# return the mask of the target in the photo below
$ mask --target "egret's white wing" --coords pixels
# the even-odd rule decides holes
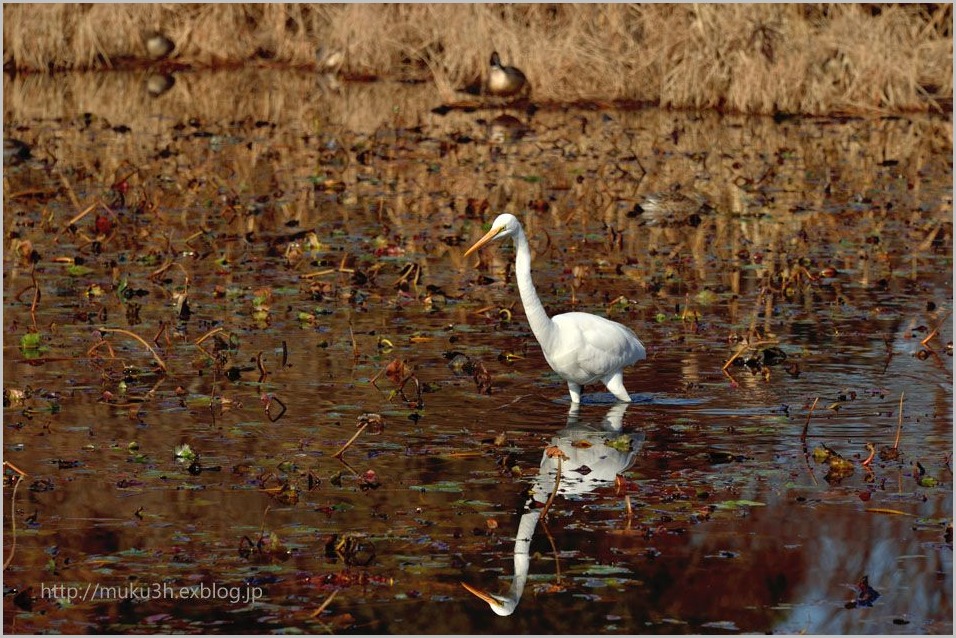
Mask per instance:
[[[588,313],[573,312],[555,316],[553,320],[558,327],[558,336],[548,360],[552,367],[566,379],[582,384],[591,383],[646,357],[645,347],[630,329],[616,322]]]

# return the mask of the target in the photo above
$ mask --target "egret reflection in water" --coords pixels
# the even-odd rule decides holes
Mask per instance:
[[[532,485],[530,497],[520,518],[514,546],[514,576],[509,590],[505,595],[494,594],[465,583],[464,588],[486,602],[497,615],[504,616],[512,615],[524,591],[530,567],[530,545],[545,504],[554,492],[557,482],[557,494],[572,500],[576,500],[600,487],[613,484],[617,476],[624,472],[632,465],[644,441],[644,432],[623,433],[623,418],[629,403],[617,403],[609,409],[599,427],[582,422],[579,415],[580,404],[572,403],[568,414],[566,427],[554,435],[542,456],[539,472]]]

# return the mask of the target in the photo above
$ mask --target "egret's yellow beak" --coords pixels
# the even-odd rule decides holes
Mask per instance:
[[[479,598],[483,600],[487,603],[494,605],[501,604],[496,600],[488,593],[480,589],[474,587],[464,582],[461,582],[461,585],[468,591]]]
[[[465,258],[466,257],[480,248],[487,243],[495,238],[500,232],[504,230],[504,226],[499,226],[501,227],[493,228],[490,230],[464,253]]]

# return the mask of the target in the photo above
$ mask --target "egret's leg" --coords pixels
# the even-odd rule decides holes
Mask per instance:
[[[609,409],[602,424],[603,428],[608,431],[620,431],[623,426],[623,418],[625,413],[629,406],[629,403],[618,402],[611,407]]]
[[[631,402],[631,399],[623,384],[623,371],[618,371],[609,377],[605,378],[604,382],[608,390],[621,402]]]
[[[579,415],[580,408],[580,404],[572,402],[569,408],[568,416],[567,421],[567,427],[571,427],[577,423]]]
[[[573,382],[569,381],[568,384],[569,393],[571,398],[571,402],[574,404],[580,403],[581,385],[577,384]]]

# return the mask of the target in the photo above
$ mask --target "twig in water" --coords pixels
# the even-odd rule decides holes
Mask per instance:
[[[97,204],[95,202],[87,207],[68,221],[59,232],[58,235],[77,223],[96,208]],[[61,180],[66,188],[74,206],[78,211],[80,208],[80,203],[73,190],[64,176],[60,174]]]
[[[154,281],[173,265],[173,260],[169,259],[162,265],[147,276],[147,279]]]
[[[497,410],[507,408],[521,400],[535,395],[529,394],[527,395],[520,395],[508,403],[501,405],[492,409]]]
[[[18,477],[14,485],[11,497],[11,507],[10,511],[11,517],[11,528],[12,540],[10,553],[3,565],[3,571],[7,568],[11,562],[15,554],[17,540],[16,527],[16,510],[15,501],[18,488],[23,479],[27,474],[11,463],[4,461],[2,466],[8,467],[16,473]]]
[[[258,381],[261,384],[269,374],[265,367],[262,360],[262,351],[259,351],[256,358],[256,362],[257,368],[260,374]],[[267,414],[268,412],[268,405],[267,407]]]
[[[168,371],[165,363],[152,346],[143,339],[134,333],[125,329],[115,328],[99,328],[100,332],[109,333],[119,333],[130,337],[141,343],[153,356],[157,363],[165,374]]]
[[[315,618],[319,616],[329,605],[333,601],[337,594],[339,590],[333,590],[332,592],[326,599],[310,616],[311,618]]]
[[[194,341],[194,345],[199,345],[204,341],[218,333],[223,331],[223,328],[221,326],[211,330],[200,337]]]
[[[12,470],[16,473],[21,477],[25,477],[29,475],[28,474],[9,461],[3,461],[3,466],[8,468]]]
[[[806,466],[814,484],[818,484],[817,483],[810,461],[810,452],[807,445],[807,440],[808,430],[813,411],[820,397],[816,397],[808,413],[807,420],[804,426],[801,436],[802,449],[804,454]]]
[[[368,426],[368,421],[361,423],[358,429],[354,435],[332,456],[335,458],[340,458],[344,453],[352,444],[358,437]]]
[[[351,322],[350,320],[349,325],[349,330],[352,347],[353,358],[357,359],[359,355],[359,352],[355,338],[354,333]]]
[[[145,395],[146,399],[150,399],[154,397],[157,389],[166,379],[165,377],[160,377],[151,389],[147,391]]]
[[[167,333],[167,325],[164,320],[160,320],[158,329],[152,340],[152,341],[156,346],[160,346],[159,342],[161,337],[165,335],[166,339],[167,346],[171,344],[169,337]]]
[[[898,421],[898,428],[895,440],[893,447],[894,450],[898,448],[901,436],[901,432],[903,423],[903,403],[904,399],[905,391],[901,391],[901,392]]]
[[[284,403],[279,398],[274,395],[269,395],[265,402],[265,413],[271,422],[276,422],[284,415],[287,409]],[[281,410],[274,418],[270,411],[273,402],[278,404],[281,408]]]
[[[194,341],[194,345],[196,345],[198,349],[204,353],[211,361],[215,361],[215,357],[201,346],[202,342],[224,330],[222,327],[218,327],[209,331]]]
[[[722,371],[726,371],[729,366],[748,348],[755,348],[762,345],[777,343],[777,340],[761,340],[753,343],[745,342],[732,356],[722,367]]]
[[[95,203],[90,205],[85,209],[81,212],[69,220],[64,227],[63,230],[65,230],[71,226],[75,225],[77,223],[96,208],[97,203]]]
[[[420,382],[414,374],[409,374],[401,383],[397,391],[404,401],[408,404],[412,403],[407,397],[404,392],[404,388],[408,381],[414,381],[416,388],[416,397],[414,405],[420,407],[422,406],[422,390]]]
[[[906,512],[894,509],[886,508],[866,508],[864,511],[872,513],[877,513],[894,515],[909,516],[913,516],[915,515]]]
[[[309,273],[303,274],[299,276],[302,279],[309,279],[322,276],[334,273],[339,270],[332,268],[320,271]]]
[[[629,300],[623,295],[621,295],[616,298],[607,304],[606,305],[606,311],[609,315],[611,310],[616,304],[621,303],[628,304]]]
[[[876,452],[876,446],[869,442],[864,445],[869,451],[869,456],[862,463],[863,466],[869,468],[869,466],[875,456]]]
[[[546,452],[549,456],[556,456],[558,460],[556,469],[555,484],[552,492],[545,504],[541,513],[541,519],[544,520],[558,491],[560,485],[562,469],[562,459],[567,457],[559,448],[556,447],[547,449]]]
[[[95,352],[105,345],[108,350],[111,359],[115,358],[115,353],[112,348],[111,344],[105,339],[100,339],[100,341],[96,343],[88,349],[87,353],[87,357],[91,358]]]
[[[339,462],[347,469],[351,472],[353,476],[358,476],[358,471],[346,461],[341,457],[333,457]]]
[[[920,343],[925,347],[929,347],[928,344],[929,341],[938,334],[940,328],[949,318],[952,313],[948,311],[946,315]]]
[[[804,428],[801,437],[801,441],[806,449],[806,445],[808,430],[813,411],[820,397],[816,397],[814,401],[810,408]]]
[[[556,585],[561,585],[561,580],[560,557],[555,541],[549,529],[546,521],[542,517],[541,522],[541,526],[550,542],[555,563],[555,581]]]
[[[749,347],[747,343],[743,343],[738,349],[725,363],[722,368],[722,371],[726,372],[727,368],[740,356],[747,347]]]
[[[36,310],[41,297],[40,289],[36,277],[36,266],[34,263],[31,273],[32,284],[34,289],[34,294],[30,309],[30,315],[34,332],[39,332],[36,319]]]
[[[371,384],[378,389],[378,387],[376,383],[377,379],[385,372],[386,368],[383,368],[377,372],[370,380]]]

